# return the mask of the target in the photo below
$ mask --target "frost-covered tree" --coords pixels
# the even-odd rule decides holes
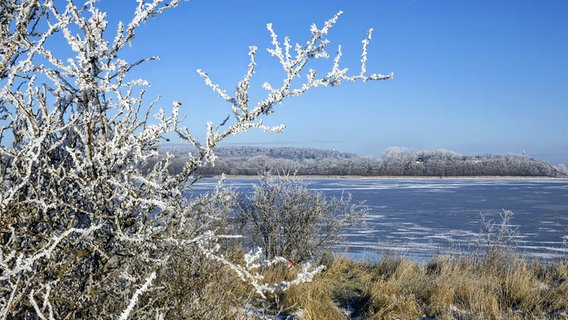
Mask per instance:
[[[416,152],[406,148],[398,147],[390,147],[385,150],[381,158],[382,162],[383,169],[387,174],[398,175],[405,175],[407,167],[417,160]]]
[[[568,176],[568,171],[567,166],[561,163],[555,166],[554,165],[554,170],[555,170],[557,175],[560,176]]]
[[[229,136],[255,128],[279,132],[281,127],[267,128],[261,119],[288,97],[300,95],[317,86],[334,86],[346,81],[387,80],[393,75],[366,74],[366,57],[371,30],[363,41],[360,72],[350,76],[340,65],[341,51],[340,46],[329,71],[321,75],[312,70],[306,70],[310,60],[328,58],[326,36],[339,18],[339,13],[321,27],[311,26],[311,38],[304,43],[293,45],[289,38],[279,39],[269,23],[267,27],[273,47],[267,50],[281,64],[284,75],[280,85],[265,83],[266,97],[253,101],[248,93],[256,65],[257,47],[249,47],[250,63],[232,95],[221,89],[203,70],[197,70],[205,83],[227,102],[232,112],[231,118],[219,124],[208,123],[206,139],[201,141],[180,124],[180,103],[174,100],[169,109],[159,108],[160,100],[145,100],[144,87],[149,84],[144,80],[132,80],[130,71],[153,58],[136,61],[126,61],[121,53],[127,44],[134,43],[137,28],[155,16],[178,5],[178,0],[138,0],[132,20],[110,27],[105,13],[98,8],[98,1],[2,0],[0,7],[0,318],[80,318],[162,316],[171,308],[170,301],[159,298],[168,290],[163,274],[171,260],[181,253],[194,252],[218,263],[224,264],[253,286],[259,295],[274,288],[261,282],[250,269],[257,265],[249,261],[242,266],[229,261],[218,252],[218,240],[224,237],[219,225],[227,211],[221,206],[211,206],[232,195],[220,188],[213,194],[190,200],[184,194],[198,179],[196,169],[216,160],[214,150],[217,144]],[[175,175],[167,171],[172,156],[158,156],[157,149],[166,136],[172,134],[195,149]],[[67,48],[56,47],[54,38],[66,39]],[[150,293],[151,298],[145,298],[142,309],[139,301]],[[60,52],[72,52],[71,57]]]

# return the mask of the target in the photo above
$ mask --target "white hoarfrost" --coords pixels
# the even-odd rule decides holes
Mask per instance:
[[[225,218],[223,210],[212,208],[211,203],[220,203],[227,196],[221,188],[211,195],[195,199],[183,195],[199,179],[197,169],[215,160],[214,148],[226,137],[255,128],[280,132],[284,126],[266,127],[261,119],[274,111],[274,107],[288,97],[300,95],[314,87],[339,85],[344,81],[387,80],[394,75],[366,74],[367,48],[372,32],[363,41],[360,73],[349,76],[345,68],[340,68],[341,46],[330,71],[321,76],[314,70],[305,71],[310,60],[328,58],[326,37],[341,13],[326,22],[321,29],[314,24],[311,28],[311,38],[302,45],[292,45],[288,36],[281,42],[270,23],[267,27],[274,46],[267,51],[278,60],[285,74],[281,86],[265,83],[266,97],[253,102],[248,92],[255,69],[256,46],[249,49],[250,62],[245,74],[232,95],[216,85],[204,71],[198,70],[205,83],[230,105],[232,116],[218,124],[208,123],[206,141],[200,141],[180,124],[180,103],[175,101],[169,111],[160,108],[152,120],[152,108],[161,102],[144,100],[146,80],[130,80],[130,70],[157,57],[132,62],[122,59],[122,48],[133,42],[138,27],[160,13],[178,5],[178,0],[138,0],[131,22],[117,24],[115,32],[110,29],[107,14],[99,9],[97,0],[84,1],[26,0],[3,0],[0,11],[0,319],[38,316],[43,319],[86,317],[162,317],[167,310],[154,302],[167,288],[159,287],[160,273],[175,255],[190,249],[224,264],[253,286],[259,296],[311,279],[322,267],[303,266],[297,279],[281,284],[268,284],[254,271],[258,266],[259,253],[247,256],[243,266],[228,260],[218,250],[220,241],[239,236],[222,233],[218,225]],[[180,141],[196,147],[179,174],[169,174],[168,168],[172,155],[158,155],[158,148],[170,133],[177,133]],[[56,47],[51,38],[66,39],[67,48]]]

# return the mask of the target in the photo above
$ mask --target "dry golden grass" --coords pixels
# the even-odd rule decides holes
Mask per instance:
[[[441,320],[450,319],[568,319],[568,262],[559,262],[548,264],[534,262],[511,255],[499,259],[480,257],[475,258],[446,256],[434,258],[427,263],[417,263],[407,259],[388,257],[376,263],[355,261],[342,257],[326,258],[326,270],[317,276],[313,282],[297,285],[284,292],[280,292],[261,302],[246,285],[224,267],[200,264],[198,260],[193,260],[193,265],[185,265],[182,258],[176,270],[171,270],[161,279],[171,294],[167,302],[175,307],[167,314],[167,318],[186,318],[237,319],[254,318],[255,314],[247,313],[243,306],[248,305],[272,315],[279,314],[289,316],[293,319],[350,319],[357,316],[363,319],[420,319],[425,318]],[[261,271],[267,282],[275,283],[295,278],[300,268],[291,269],[282,264]],[[346,309],[352,309],[351,315]]]
[[[305,319],[349,319],[349,315],[342,307],[360,303],[360,299],[362,288],[370,278],[366,264],[349,260],[345,258],[337,257],[328,262],[326,271],[319,276],[311,283],[307,283],[292,287],[281,295],[282,302],[290,312],[298,318]]]
[[[301,319],[348,319],[344,312],[338,312],[338,306],[344,307],[348,304],[357,310],[352,316],[360,316],[364,319],[419,319],[423,318],[454,319],[566,319],[568,310],[568,263],[560,262],[547,265],[512,256],[501,259],[481,259],[450,257],[436,257],[426,264],[416,263],[404,258],[386,258],[375,264],[351,261],[344,258],[337,258],[330,263],[327,269],[314,282],[293,288],[282,295],[283,307],[303,311]]]
[[[303,319],[308,319],[312,320],[321,319],[346,319],[346,315],[340,311],[334,299],[333,293],[336,286],[328,279],[321,277],[313,282],[301,284],[290,288],[286,293],[283,301],[285,305],[291,307],[292,314],[297,313]]]
[[[441,316],[448,318],[455,316],[456,310],[461,310],[465,313],[473,315],[475,318],[486,319],[491,319],[498,316],[499,312],[499,304],[497,295],[498,289],[498,280],[490,273],[486,272],[478,266],[466,260],[450,258],[443,258],[430,262],[429,266],[436,265],[437,272],[430,273],[429,275],[433,284],[433,292],[432,297],[437,298],[429,301],[429,312],[431,316]]]
[[[376,280],[366,288],[366,294],[370,299],[369,312],[373,315],[368,319],[414,319],[418,318],[422,315],[421,300],[420,296],[427,291],[428,284],[421,266],[400,258],[385,258],[370,270]]]

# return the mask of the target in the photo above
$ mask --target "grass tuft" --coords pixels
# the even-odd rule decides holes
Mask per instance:
[[[568,305],[568,262],[558,262],[549,265],[509,255],[499,263],[492,254],[489,261],[475,257],[437,257],[425,264],[398,257],[388,257],[376,263],[357,262],[340,257],[330,260],[327,268],[314,282],[295,287],[282,294],[282,308],[289,308],[295,319],[348,319],[358,317],[364,319],[567,319]]]

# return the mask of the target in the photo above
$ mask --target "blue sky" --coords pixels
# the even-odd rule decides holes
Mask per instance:
[[[262,99],[265,93],[259,86],[268,79],[279,79],[281,67],[263,50],[271,44],[265,25],[271,21],[278,36],[289,35],[293,42],[304,43],[309,35],[309,27],[314,22],[319,25],[341,10],[344,14],[329,35],[331,54],[340,43],[344,51],[343,66],[357,72],[362,40],[370,26],[375,30],[368,54],[368,71],[379,73],[395,72],[395,80],[349,84],[332,88],[318,88],[301,97],[291,98],[275,109],[275,113],[265,119],[268,124],[286,124],[286,130],[280,134],[267,134],[258,130],[228,139],[226,145],[254,145],[312,147],[352,152],[365,156],[380,157],[386,147],[397,146],[418,150],[445,149],[469,155],[525,152],[531,156],[554,163],[568,163],[568,1],[464,1],[454,0],[420,1],[335,0],[287,1],[247,0],[243,1],[193,0],[151,21],[143,26],[124,56],[131,60],[159,54],[162,60],[139,66],[134,75],[151,81],[150,96],[162,95],[162,106],[169,107],[172,100],[181,100],[190,130],[202,136],[205,120],[222,121],[230,111],[229,106],[205,85],[195,70],[201,67],[213,80],[231,93],[246,70],[248,45],[258,45],[257,70],[253,84],[252,99]],[[101,4],[113,19],[127,20],[136,2],[102,0]],[[327,72],[326,64],[318,64],[321,73]]]

